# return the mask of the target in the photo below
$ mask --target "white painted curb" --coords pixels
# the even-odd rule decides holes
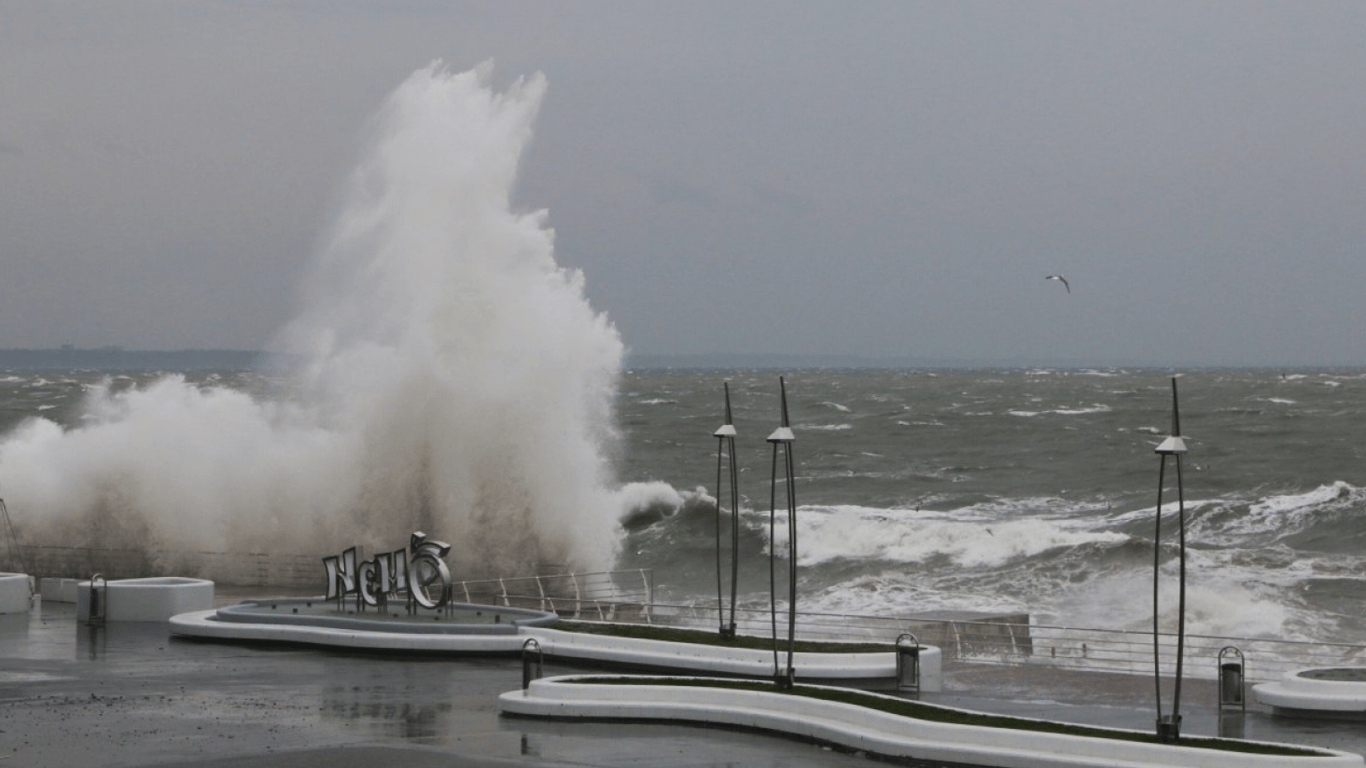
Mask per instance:
[[[1320,749],[1314,756],[1275,756],[1167,745],[914,720],[854,705],[773,692],[685,686],[580,684],[571,681],[595,676],[563,676],[532,681],[528,689],[504,693],[498,698],[501,712],[533,717],[677,721],[742,727],[778,732],[887,757],[1015,768],[1345,768],[1364,765],[1361,755]]]
[[[215,620],[217,609],[174,615],[169,621],[172,634],[217,639],[304,643],[336,647],[377,650],[414,651],[488,652],[511,653],[520,649],[526,638],[515,635],[453,635],[383,632],[288,624],[229,622]]]
[[[1328,712],[1343,714],[1353,713],[1366,714],[1366,682],[1303,677],[1303,673],[1315,670],[1295,670],[1285,674],[1279,682],[1265,683],[1253,686],[1253,696],[1259,702],[1276,708]]]
[[[659,666],[699,673],[761,677],[772,676],[773,650],[733,648],[687,643],[616,637],[544,628],[526,629],[526,634],[536,637],[548,656],[648,667]],[[794,666],[798,680],[836,680],[893,681],[897,672],[895,653],[889,649],[885,652],[869,653],[795,653]],[[942,653],[937,647],[920,646],[920,690],[942,691]],[[780,654],[780,664],[786,661],[785,652]]]
[[[518,627],[518,634],[498,635],[400,633],[291,624],[216,621],[216,610],[203,610],[170,617],[172,634],[219,639],[307,643],[332,647],[462,653],[516,653],[530,639],[536,639],[545,657],[609,664],[629,665],[695,674],[730,675],[766,678],[773,674],[772,650],[722,648],[698,644],[615,637],[537,627]],[[894,685],[896,670],[895,652],[840,654],[796,653],[793,660],[798,680],[849,681]],[[942,654],[938,648],[921,646],[919,656],[922,691],[942,690]]]

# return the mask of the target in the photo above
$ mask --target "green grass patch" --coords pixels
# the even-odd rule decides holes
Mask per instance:
[[[800,696],[854,705],[899,716],[923,721],[1107,739],[1153,744],[1167,744],[1151,734],[1018,718],[946,708],[914,701],[874,695],[852,689],[820,688],[798,685],[782,692],[771,683],[758,681],[659,677],[592,677],[576,679],[565,684],[657,685],[716,688],[775,693]],[[1182,737],[1176,745],[1241,753],[1281,756],[1331,756],[1328,752],[1307,748],[1204,737]]]
[[[772,638],[739,635],[724,639],[719,632],[652,625],[597,623],[561,620],[554,625],[553,629],[582,633],[661,641],[688,643],[721,647],[766,650],[771,651],[774,646]],[[890,644],[822,642],[797,640],[795,644],[796,652],[829,653],[862,653],[891,652],[895,649]],[[782,638],[779,642],[780,652],[785,653],[787,648],[786,640]]]

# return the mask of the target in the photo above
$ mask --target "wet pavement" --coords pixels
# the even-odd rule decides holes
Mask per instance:
[[[684,726],[554,722],[500,717],[495,697],[521,685],[521,663],[514,658],[343,652],[295,645],[242,645],[172,637],[164,623],[113,623],[101,629],[78,625],[72,604],[48,603],[26,615],[0,615],[0,768],[94,766],[187,766],[225,768],[300,766],[347,768],[354,766],[653,766],[822,767],[876,765],[863,757],[770,735]],[[1149,730],[1154,720],[1152,680],[1137,677],[1016,667],[949,665],[943,694],[923,694],[924,701],[1024,716]],[[1366,723],[1278,718],[1250,702],[1247,714],[1219,716],[1211,681],[1187,681],[1183,707],[1185,735],[1225,735],[1366,752]],[[546,662],[546,675],[583,671],[579,668]]]

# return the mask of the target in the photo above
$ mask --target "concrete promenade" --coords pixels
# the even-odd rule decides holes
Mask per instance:
[[[95,628],[78,625],[72,604],[50,603],[27,615],[0,615],[0,768],[91,766],[189,766],[219,768],[497,766],[798,766],[872,766],[866,758],[775,736],[681,726],[565,723],[499,717],[496,696],[521,685],[521,662],[507,657],[459,658],[331,651],[302,646],[241,645],[172,638],[164,625],[134,623]],[[1006,714],[1146,730],[1154,723],[1152,679],[1031,668],[945,664],[945,692],[923,695],[922,700]],[[1184,734],[1226,735],[1366,752],[1366,726],[1361,722],[1278,718],[1250,701],[1247,714],[1218,716],[1212,682],[1188,680],[1183,694]],[[249,595],[220,591],[218,602],[231,603]],[[583,670],[547,663],[546,675]]]

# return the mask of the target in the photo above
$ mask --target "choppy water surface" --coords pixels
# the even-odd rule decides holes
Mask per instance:
[[[1071,625],[1143,629],[1151,626],[1153,547],[1159,464],[1154,448],[1171,431],[1171,375],[1163,371],[813,371],[786,374],[797,461],[801,592],[806,609],[875,614],[941,609],[1029,611],[1039,620]],[[1366,637],[1364,426],[1366,422],[1366,374],[1360,371],[1214,370],[1180,376],[1181,427],[1190,450],[1183,463],[1190,584],[1188,630],[1197,633],[1360,642]],[[767,549],[771,448],[763,440],[779,423],[778,374],[772,371],[635,371],[626,377],[618,407],[628,438],[622,478],[663,480],[680,489],[715,485],[716,441],[708,436],[724,420],[722,382],[730,380],[746,504],[743,583],[756,607],[767,599]],[[712,510],[701,507],[631,529],[622,562],[653,565],[682,600],[715,595]],[[1168,464],[1161,563],[1165,577],[1175,575],[1177,503],[1174,463]]]
[[[1163,371],[902,371],[869,369],[786,371],[797,471],[799,570],[803,610],[879,614],[948,609],[1030,612],[1040,622],[1138,630],[1150,628],[1154,525],[1159,459],[1153,449],[1171,429],[1171,373]],[[1188,632],[1347,642],[1366,641],[1366,468],[1362,448],[1366,410],[1366,371],[1215,370],[1187,372],[1179,378],[1182,429],[1190,449],[1183,466],[1190,574]],[[642,370],[625,372],[616,397],[615,508],[603,511],[622,520],[617,568],[653,567],[662,600],[706,603],[715,597],[715,429],[724,421],[723,382],[730,382],[743,494],[741,599],[757,608],[767,606],[771,449],[764,439],[779,425],[778,372],[769,370]],[[155,391],[161,374],[86,371],[0,373],[0,458],[24,443],[33,419],[47,420],[73,433],[112,416],[81,405],[92,393]],[[187,373],[183,389],[239,391],[260,402],[289,401],[280,379],[249,371]],[[1160,559],[1166,580],[1175,576],[1177,502],[1174,465],[1168,465]],[[464,531],[431,532],[458,542]]]

